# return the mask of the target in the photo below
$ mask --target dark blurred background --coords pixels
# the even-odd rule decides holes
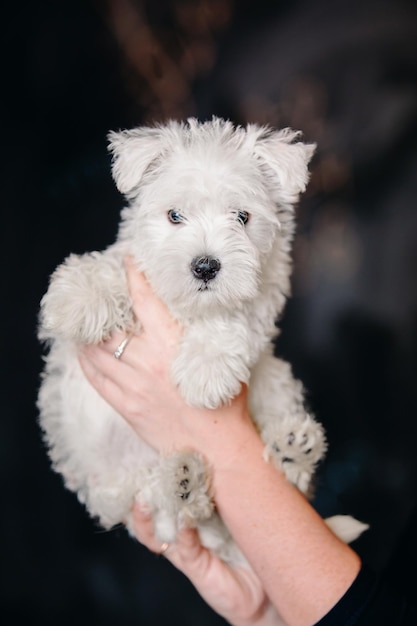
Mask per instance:
[[[322,514],[349,513],[372,524],[369,532],[354,545],[368,563],[410,590],[415,588],[416,541],[414,537],[417,465],[417,4],[410,0],[106,0],[15,1],[2,2],[1,224],[2,368],[0,438],[1,487],[0,612],[3,625],[24,620],[34,624],[125,626],[150,625],[215,626],[225,623],[203,604],[189,583],[162,558],[149,554],[120,530],[102,532],[50,469],[38,427],[35,405],[42,355],[36,337],[37,309],[51,272],[69,253],[103,248],[113,241],[123,201],[111,179],[106,143],[107,131],[173,118],[225,116],[238,123],[257,122],[303,129],[306,140],[319,143],[310,186],[298,209],[298,233],[294,248],[293,296],[284,315],[278,348],[307,386],[309,403],[327,430],[330,443],[328,458],[320,470],[315,505]]]

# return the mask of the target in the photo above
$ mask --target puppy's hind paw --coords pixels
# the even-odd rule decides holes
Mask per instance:
[[[162,542],[172,542],[180,529],[186,527],[195,527],[201,522],[208,520],[213,514],[214,506],[210,491],[209,474],[202,458],[199,454],[190,452],[177,452],[160,459],[159,463],[149,468],[146,473],[140,487],[140,502],[149,510],[153,518],[155,533]]]
[[[185,526],[194,527],[200,522],[204,521],[210,518],[214,509],[214,505],[210,493],[208,471],[201,457],[196,454],[188,453],[179,456],[176,470],[174,474],[175,495],[179,501],[179,516]]]
[[[303,493],[307,493],[310,487],[311,479],[320,460],[324,457],[327,447],[324,430],[320,424],[306,414],[302,420],[298,417],[287,417],[274,423],[270,423],[262,430],[262,437],[266,445],[265,450],[265,456],[267,460],[271,460],[278,467],[283,470],[288,480],[298,487]]]
[[[201,456],[195,453],[182,452],[171,455],[163,461],[164,488],[167,498],[171,500],[171,506],[176,509],[180,525],[194,527],[199,522],[207,519],[212,515],[214,507],[209,488],[209,477],[207,469]]]

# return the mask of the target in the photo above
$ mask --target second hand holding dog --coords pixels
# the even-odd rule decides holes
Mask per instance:
[[[234,585],[233,569],[224,566],[229,573],[226,586],[217,565],[213,570],[186,568],[183,561],[174,562],[174,545],[165,553],[192,581],[200,592],[215,609],[233,624],[277,625],[282,623],[277,616],[263,611],[267,595],[288,626],[309,626],[321,618],[341,597],[357,575],[360,565],[359,557],[346,545],[333,535],[302,494],[287,481],[283,474],[262,459],[263,445],[250,418],[246,405],[246,395],[244,391],[228,405],[216,410],[188,408],[170,378],[170,365],[181,337],[181,331],[164,306],[153,294],[143,277],[136,273],[132,265],[128,263],[128,279],[135,312],[143,327],[143,333],[130,341],[121,359],[117,360],[112,355],[124,336],[116,335],[99,347],[88,347],[81,356],[81,366],[90,382],[148,444],[163,453],[185,448],[202,451],[213,470],[213,495],[219,512],[259,578],[259,589],[256,576],[251,580],[260,595],[252,597],[248,608],[247,589]],[[157,550],[150,535],[143,531],[144,519],[136,512],[135,523],[139,538],[152,549]],[[226,611],[216,604],[216,594],[212,589],[222,590],[221,597],[230,600]]]
[[[193,529],[186,529],[179,532],[174,543],[165,548],[163,555],[178,569],[187,576],[205,601],[220,615],[226,619],[234,626],[284,626],[266,595],[261,582],[254,572],[245,567],[231,566],[223,561],[214,553],[201,545],[197,531]],[[160,554],[161,547],[154,535],[152,518],[141,509],[140,505],[136,503],[133,513],[133,521],[135,533],[138,540],[150,550]]]

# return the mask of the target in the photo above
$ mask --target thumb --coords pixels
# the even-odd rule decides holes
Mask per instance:
[[[195,529],[187,529],[181,530],[176,539],[175,548],[168,557],[174,565],[190,578],[193,582],[204,577],[210,565],[211,555],[209,551],[201,545],[198,533]]]
[[[124,260],[129,292],[132,299],[134,312],[136,316],[145,330],[153,331],[162,328],[170,329],[178,326],[173,320],[167,307],[153,291],[144,274],[139,271],[132,256],[127,256]],[[177,330],[178,335],[181,333]]]

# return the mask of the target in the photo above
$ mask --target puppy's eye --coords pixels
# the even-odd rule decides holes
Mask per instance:
[[[243,225],[244,225],[248,222],[249,218],[249,213],[245,211],[241,210],[238,210],[236,216],[237,220]]]
[[[174,224],[182,223],[184,220],[183,216],[176,210],[174,209],[170,209],[167,214],[169,221]]]

